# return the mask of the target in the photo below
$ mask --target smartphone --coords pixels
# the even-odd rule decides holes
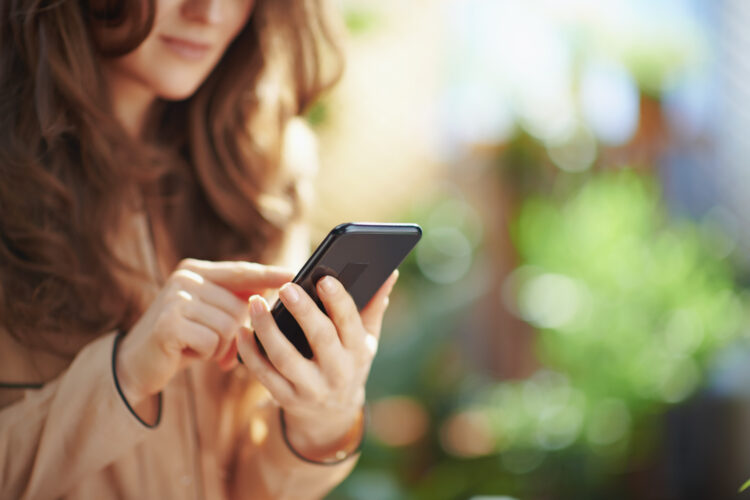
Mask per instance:
[[[353,298],[358,310],[362,310],[390,275],[400,264],[417,244],[422,234],[422,228],[416,224],[386,223],[361,223],[350,222],[338,225],[330,231],[295,277],[293,281],[302,287],[313,299],[321,310],[325,313],[325,308],[317,295],[315,286],[319,279],[327,275],[331,275],[340,281]],[[279,328],[302,355],[309,359],[313,358],[313,352],[301,327],[279,299],[270,310]],[[256,334],[256,341],[264,354],[266,354]]]

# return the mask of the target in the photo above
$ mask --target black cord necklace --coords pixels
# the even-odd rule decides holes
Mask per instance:
[[[44,383],[24,383],[4,382],[0,381],[0,389],[13,389],[17,390],[34,389],[41,389],[44,385]]]

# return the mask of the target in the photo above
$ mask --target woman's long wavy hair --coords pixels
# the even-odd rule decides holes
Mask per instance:
[[[65,349],[67,331],[92,338],[113,328],[129,328],[143,311],[136,291],[118,278],[118,273],[139,274],[115,256],[110,238],[136,199],[168,229],[173,256],[209,259],[244,258],[262,262],[273,253],[298,204],[293,191],[277,184],[283,127],[339,77],[342,63],[328,9],[320,0],[257,0],[247,25],[229,47],[220,62],[194,95],[184,101],[159,101],[150,113],[144,141],[131,138],[114,118],[99,62],[104,58],[121,56],[136,48],[150,32],[155,14],[154,2],[130,0],[6,0],[0,4],[0,319],[2,327],[26,345],[72,355],[80,345]]]

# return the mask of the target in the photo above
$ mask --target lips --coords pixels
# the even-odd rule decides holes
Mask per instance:
[[[192,40],[169,36],[165,35],[161,35],[160,38],[170,50],[181,58],[192,61],[200,60],[208,54],[212,46],[209,44]]]

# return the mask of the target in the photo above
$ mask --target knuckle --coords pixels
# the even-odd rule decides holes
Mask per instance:
[[[233,273],[239,278],[243,277],[246,278],[248,274],[257,274],[258,268],[263,267],[256,263],[244,261],[239,261],[236,266],[233,267]]]
[[[324,318],[324,313],[319,309],[317,304],[313,300],[307,296],[306,292],[300,288],[300,293],[305,295],[301,297],[305,300],[299,300],[298,305],[299,310],[300,314],[311,318],[311,320],[318,322]]]
[[[173,299],[175,294],[182,289],[181,285],[175,279],[173,274],[164,286],[162,294],[163,293],[169,300]]]
[[[347,300],[335,300],[331,305],[332,310],[331,314],[336,323],[344,325],[347,325],[351,323],[356,323],[359,314],[354,304]]]
[[[204,354],[208,357],[212,356],[216,350],[219,345],[220,341],[219,337],[216,335],[211,335],[209,340],[207,342],[207,352]]]
[[[360,324],[360,319],[359,314],[355,311],[347,310],[338,318],[342,327],[349,329],[357,329]]]
[[[180,320],[183,316],[180,306],[180,297],[175,297],[169,307],[162,309],[158,317],[158,323],[167,323],[174,322]]]
[[[159,315],[155,318],[154,325],[154,329],[157,331],[164,331],[170,329],[175,322],[174,319],[174,315],[171,310],[167,309],[168,310],[162,310]]]
[[[285,306],[289,309],[293,309],[297,315],[302,316],[309,316],[312,311],[312,301],[304,290],[301,287],[293,289],[300,295],[300,299],[293,303],[287,304],[285,301]]]
[[[192,258],[185,258],[180,261],[178,265],[178,270],[186,270],[195,269],[197,265],[197,260]]]
[[[256,262],[242,261],[238,269],[243,272],[254,272],[256,273],[262,270],[264,266]]]
[[[272,347],[266,345],[266,352],[272,365],[275,366],[278,371],[283,372],[287,371],[292,369],[294,362],[287,356],[279,356]]]
[[[337,365],[330,367],[329,372],[330,372],[329,381],[330,385],[335,389],[340,389],[346,385],[346,380],[345,373],[342,367]]]
[[[221,327],[223,333],[227,336],[233,332],[236,326],[235,320],[226,315],[221,321],[220,327]]]
[[[294,371],[294,361],[287,357],[282,357],[273,361],[273,364],[279,372],[284,373],[288,373]]]
[[[176,272],[171,276],[170,280],[172,287],[171,287],[173,292],[177,292],[189,286],[189,281],[185,274],[183,270],[181,270]]]
[[[325,391],[319,386],[314,386],[311,391],[311,397],[315,404],[321,406],[326,403],[327,403],[328,397],[327,391]]]
[[[289,407],[293,406],[296,402],[294,397],[286,391],[276,390],[273,396],[279,404],[283,407]],[[268,384],[269,386],[272,384]]]
[[[340,341],[338,335],[335,331],[333,332],[328,332],[322,335],[321,336],[322,340],[322,344],[324,348],[330,350],[337,349],[340,345]]]
[[[244,273],[242,264],[240,263],[237,265],[232,265],[229,270],[230,273],[234,280],[235,279],[241,279],[245,273]]]
[[[187,269],[179,269],[172,274],[173,281],[183,286],[190,286],[194,284],[199,280],[199,276],[194,271]]]
[[[182,310],[186,305],[192,301],[192,296],[189,292],[185,291],[183,287],[177,287],[169,297],[169,303],[172,307],[170,308],[173,309]]]
[[[355,351],[353,355],[354,355],[357,365],[362,366],[368,366],[373,359],[375,355],[375,351],[363,345]]]
[[[332,332],[327,328],[321,327],[319,326],[315,328],[312,328],[309,334],[310,340],[316,345],[321,348],[327,349],[333,347],[336,341],[335,335],[337,336],[336,332]]]

